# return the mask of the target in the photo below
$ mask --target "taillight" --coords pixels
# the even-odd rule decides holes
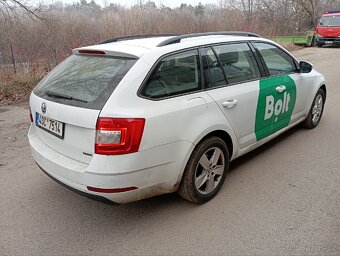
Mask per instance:
[[[34,122],[31,110],[30,106],[29,108],[29,112],[31,124],[32,123]]]
[[[116,155],[132,153],[138,151],[140,144],[144,128],[145,123],[145,119],[141,118],[98,118],[97,123],[96,130],[95,153],[105,155]]]

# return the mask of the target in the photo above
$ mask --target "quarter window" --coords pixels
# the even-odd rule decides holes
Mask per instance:
[[[275,46],[271,44],[265,43],[255,43],[255,45],[259,51],[268,69],[270,75],[273,76],[295,72],[297,69],[295,63],[295,62],[292,57],[287,54],[287,53]]]
[[[158,65],[147,82],[141,94],[150,98],[161,98],[185,93],[199,90],[202,88],[201,86],[199,58],[198,51],[196,50],[192,50],[187,52],[174,55],[164,58]]]
[[[250,48],[247,43],[237,43],[232,44],[217,46],[213,47],[220,60],[227,79],[228,83],[232,84],[233,83],[239,83],[245,81],[257,79],[261,77],[259,69],[256,62],[253,54]]]

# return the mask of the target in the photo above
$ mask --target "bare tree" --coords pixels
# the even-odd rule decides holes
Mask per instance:
[[[336,2],[339,2],[336,0],[293,0],[295,1],[301,6],[303,10],[307,13],[309,21],[310,26],[313,27],[315,26],[320,15],[321,14],[325,11],[325,8],[331,6]]]
[[[209,31],[238,30],[247,30],[266,36],[301,34],[312,28],[316,20],[321,13],[329,9],[340,9],[340,0],[215,0],[216,4],[204,4],[193,5],[184,3],[177,7],[172,8],[164,6],[156,6],[155,1],[134,0],[136,5],[129,7],[106,2],[106,0],[76,0],[71,4],[65,4],[57,1],[44,8],[31,4],[34,0],[0,0],[0,51],[2,55],[3,63],[8,64],[12,63],[12,48],[18,65],[18,70],[24,66],[29,70],[38,70],[47,67],[48,70],[70,54],[72,49],[80,46],[92,44],[116,36],[143,34],[172,33],[176,34]],[[98,5],[95,1],[103,1],[105,6]],[[40,16],[44,16],[44,22],[41,22]]]
[[[252,19],[254,12],[255,4],[255,0],[241,0],[241,5],[246,19],[247,25],[249,25]]]
[[[43,17],[41,14],[42,8],[42,4],[36,5],[37,6],[30,5],[29,1],[9,0],[0,0],[0,18],[2,18],[7,22],[17,18],[19,15],[23,15],[30,18],[31,19],[43,19]]]

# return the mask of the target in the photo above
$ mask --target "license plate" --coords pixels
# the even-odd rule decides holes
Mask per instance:
[[[333,41],[325,41],[325,44],[333,44]]]
[[[64,137],[64,128],[65,124],[64,123],[47,117],[36,112],[36,116],[35,121],[36,126],[57,137],[61,139],[65,138]]]

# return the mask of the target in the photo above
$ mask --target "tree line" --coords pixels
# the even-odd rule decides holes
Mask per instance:
[[[177,34],[210,31],[226,31],[231,30],[250,31],[265,36],[296,34],[302,34],[314,28],[320,15],[330,9],[340,9],[340,0],[334,0],[218,0],[213,4],[204,4],[192,5],[183,3],[179,7],[173,8],[162,5],[157,6],[153,1],[140,1],[135,5],[128,7],[112,3],[102,6],[93,1],[81,0],[72,4],[64,4],[60,2],[56,2],[47,6],[31,6],[26,2],[14,0],[0,0],[0,64],[10,64],[14,61],[18,64],[23,63],[29,72],[34,73],[43,66],[45,70],[49,70],[71,53],[72,48],[93,44],[112,37],[139,34],[173,33]]]

